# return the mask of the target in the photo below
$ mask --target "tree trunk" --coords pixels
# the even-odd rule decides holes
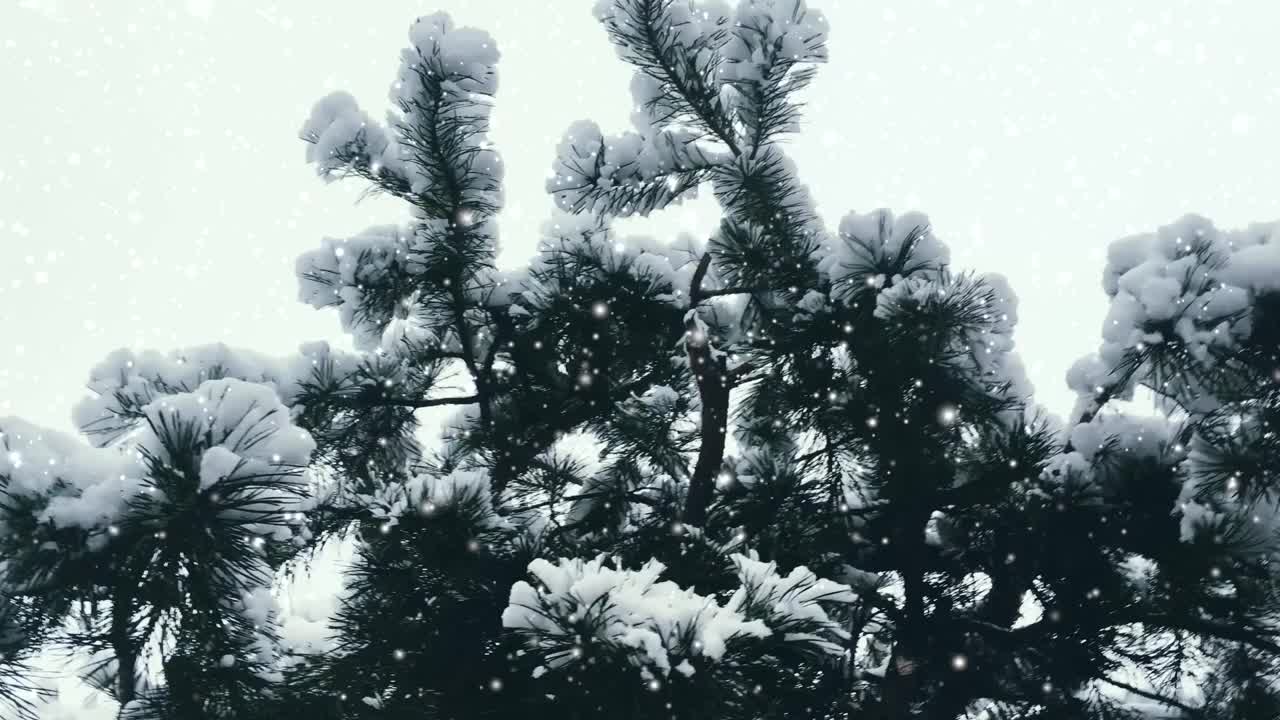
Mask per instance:
[[[698,384],[702,405],[700,414],[701,434],[701,446],[691,479],[683,520],[687,524],[700,527],[705,523],[708,508],[713,497],[715,483],[721,469],[726,442],[726,427],[728,419],[729,391],[727,372],[723,358],[717,363],[710,356],[709,347],[704,347],[703,352],[699,353],[705,363],[710,363],[699,375]],[[696,352],[690,349],[690,359],[692,363]]]
[[[115,697],[122,707],[136,698],[136,687],[137,657],[130,629],[132,612],[129,603],[121,600],[118,593],[117,597],[112,599],[112,620],[110,641],[117,663],[117,673],[115,681]]]
[[[723,463],[731,388],[726,355],[714,353],[710,339],[699,326],[696,312],[697,304],[706,297],[701,285],[710,267],[712,256],[709,252],[701,257],[691,282],[689,311],[685,321],[686,333],[686,352],[690,369],[695,377],[701,403],[700,421],[701,445],[692,476],[682,520],[687,524],[699,527],[705,523],[708,509],[714,494],[715,483]]]

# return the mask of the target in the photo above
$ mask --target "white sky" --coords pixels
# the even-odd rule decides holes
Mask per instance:
[[[313,101],[331,89],[347,88],[378,118],[412,18],[439,9],[493,33],[504,55],[493,135],[506,159],[508,208],[501,219],[506,264],[527,258],[552,202],[541,190],[557,139],[572,120],[592,116],[609,132],[626,129],[629,76],[590,17],[591,0],[447,0],[339,2],[0,0],[0,329],[0,412],[70,430],[69,411],[93,362],[120,345],[163,349],[216,340],[284,354],[303,340],[339,337],[337,319],[295,302],[294,258],[326,235],[340,236],[403,217],[386,198],[356,203],[358,186],[323,186],[305,165],[297,132]],[[1034,0],[813,0],[831,19],[831,60],[810,92],[807,120],[791,150],[830,227],[848,210],[925,210],[960,266],[1005,272],[1022,299],[1019,345],[1042,399],[1060,412],[1068,403],[1062,377],[1071,360],[1095,347],[1105,302],[1098,283],[1107,241],[1197,211],[1228,227],[1280,217],[1280,7],[1276,0]],[[667,213],[652,226],[662,238],[682,229],[705,234],[718,219],[713,203],[702,201]]]

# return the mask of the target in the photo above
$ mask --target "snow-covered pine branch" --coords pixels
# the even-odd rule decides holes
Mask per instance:
[[[80,606],[77,621],[63,632],[74,645],[107,650],[98,678],[120,704],[136,712],[157,702],[171,709],[192,701],[187,697],[169,698],[174,685],[198,681],[190,672],[207,673],[211,654],[220,659],[204,705],[225,713],[251,707],[278,675],[274,612],[270,593],[274,566],[296,554],[310,539],[303,520],[310,505],[310,486],[303,474],[315,445],[309,434],[294,425],[272,388],[225,377],[205,380],[189,392],[160,393],[135,410],[139,419],[135,429],[96,449],[70,437],[10,419],[0,422],[5,453],[0,462],[5,594],[35,602],[54,616]],[[159,687],[145,680],[149,668],[158,668],[166,682]],[[174,670],[194,661],[193,669]]]

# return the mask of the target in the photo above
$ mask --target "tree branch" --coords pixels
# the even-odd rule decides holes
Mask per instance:
[[[654,16],[660,3],[655,3],[644,6],[647,11],[643,25],[644,39],[649,45],[662,76],[655,78],[668,82],[682,98],[705,128],[728,147],[734,156],[742,156],[731,129],[721,125],[714,109],[706,107],[703,100],[694,89],[690,87],[663,51],[663,44],[657,34],[657,20]]]
[[[404,403],[405,405],[416,408],[424,408],[451,405],[464,405],[477,403],[480,399],[478,395],[472,395],[466,396],[436,398],[417,400],[409,400]]]
[[[479,402],[479,395],[421,399],[394,397],[364,398],[366,397],[348,398],[338,397],[336,402],[350,408],[371,407],[408,407],[417,409],[449,405],[467,405]]]
[[[712,255],[707,252],[700,260],[691,282],[689,310],[686,319],[686,352],[690,368],[695,376],[701,402],[700,418],[701,444],[690,484],[682,521],[693,526],[701,526],[706,520],[708,508],[713,497],[715,481],[721,469],[725,449],[730,391],[731,388],[726,355],[714,353],[708,337],[698,327],[696,307],[702,297],[700,288],[710,266]]]
[[[702,288],[702,284],[708,274],[712,260],[712,256],[709,251],[700,258],[691,282],[690,295],[690,309],[705,298],[710,297],[713,291],[709,291]]]
[[[1177,700],[1152,691],[1147,691],[1109,677],[1100,677],[1101,681],[1115,687],[1180,710],[1193,716],[1200,716],[1200,710]]]
[[[764,286],[745,286],[743,287],[734,287],[714,289],[707,290],[699,288],[699,299],[709,298],[741,294],[753,294],[763,292],[769,292],[771,288]]]

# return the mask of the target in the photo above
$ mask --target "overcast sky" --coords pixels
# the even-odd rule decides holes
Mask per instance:
[[[338,319],[295,302],[294,258],[320,241],[404,217],[390,199],[357,201],[358,186],[322,185],[305,164],[297,131],[314,100],[332,89],[347,88],[378,118],[412,18],[439,9],[493,33],[503,54],[493,136],[506,159],[508,207],[501,218],[505,265],[528,258],[551,203],[542,188],[555,143],[570,121],[590,116],[611,132],[626,129],[629,76],[590,17],[591,0],[450,0],[351,2],[0,0],[0,329],[0,412],[69,430],[69,409],[96,359],[118,346],[167,348],[217,340],[280,354],[307,339],[338,338]],[[1095,347],[1105,302],[1098,281],[1107,241],[1196,211],[1227,227],[1280,217],[1280,4],[1275,0],[989,0],[814,0],[831,20],[831,60],[809,93],[804,131],[789,146],[830,228],[850,209],[925,210],[961,266],[1006,273],[1022,300],[1018,343],[1042,399],[1057,411],[1066,409],[1063,373],[1073,359]],[[664,214],[647,229],[669,238],[679,229],[705,234],[718,219],[713,203],[701,201]]]

